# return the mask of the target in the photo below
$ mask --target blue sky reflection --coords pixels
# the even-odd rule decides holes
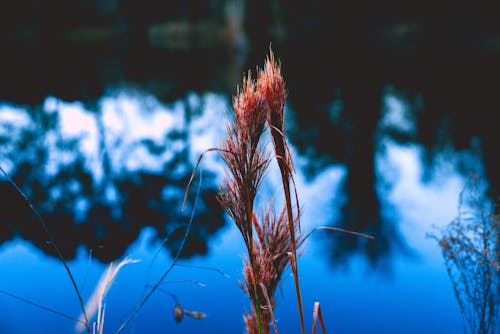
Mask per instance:
[[[433,232],[433,225],[444,226],[456,216],[458,196],[466,181],[456,168],[457,159],[480,159],[468,153],[449,153],[437,161],[432,178],[424,178],[422,159],[423,148],[417,145],[400,145],[383,138],[376,158],[380,187],[382,208],[395,213],[397,227],[411,252],[393,254],[391,274],[382,273],[367,264],[363,256],[353,255],[348,267],[336,266],[328,262],[324,243],[318,234],[336,232],[316,232],[305,244],[305,250],[299,262],[306,318],[310,327],[313,303],[320,300],[328,331],[336,333],[452,333],[461,331],[461,319],[438,245],[426,235]],[[78,138],[78,150],[94,174],[94,182],[103,180],[102,154],[109,154],[113,172],[118,172],[123,169],[160,171],[164,162],[172,157],[170,149],[155,155],[134,144],[144,140],[154,146],[169,138],[167,132],[177,129],[190,132],[189,159],[194,165],[200,153],[208,148],[218,146],[224,136],[229,107],[225,97],[213,94],[199,95],[192,94],[168,106],[140,93],[116,92],[99,100],[101,113],[89,113],[81,103],[67,103],[48,97],[43,109],[57,113],[61,135],[67,139]],[[249,303],[238,285],[241,276],[241,260],[245,253],[240,235],[232,224],[227,224],[211,238],[207,256],[196,256],[180,262],[194,267],[176,267],[161,287],[166,292],[174,293],[186,308],[206,312],[209,318],[202,320],[186,319],[180,324],[175,323],[172,314],[175,303],[169,295],[160,291],[154,295],[137,317],[130,329],[140,333],[166,331],[170,333],[203,332],[206,328],[223,333],[239,333],[243,331],[242,313]],[[0,245],[0,272],[5,273],[0,279],[0,288],[75,317],[79,315],[79,307],[67,277],[59,261],[46,255],[30,244],[17,238]],[[144,227],[137,240],[126,250],[126,255],[142,262],[125,267],[109,292],[106,325],[107,332],[112,332],[134,308],[143,294],[145,285],[153,283],[172,261],[165,249],[158,250],[160,244],[152,229]],[[341,189],[347,170],[341,165],[330,165],[313,177],[306,177],[302,170],[307,161],[294,151],[297,172],[295,180],[303,208],[302,229],[306,233],[317,226],[331,224],[339,219],[339,207],[347,200]],[[38,332],[71,332],[75,326],[73,322],[0,294],[1,332],[32,333],[34,322]],[[82,248],[70,263],[86,299],[106,266],[94,259]],[[293,280],[285,274],[276,314],[280,331],[284,333],[296,332],[298,328]],[[51,156],[47,170],[49,174],[74,158],[71,153],[58,151],[55,135],[49,133],[46,138]],[[273,198],[279,204],[279,175],[274,165],[263,185],[262,198]],[[26,127],[29,120],[22,117],[22,112],[2,105],[0,112],[2,123]],[[222,175],[223,166],[215,153],[206,155],[201,166]],[[202,109],[188,124],[185,120],[186,104],[191,110]],[[109,201],[115,201],[119,195],[109,188],[105,194]],[[170,148],[182,150],[184,144],[173,139]],[[228,278],[214,271],[200,269],[199,266],[215,268],[227,274]],[[2,161],[2,166],[11,171],[15,166],[13,162]],[[387,108],[398,108],[397,100],[390,100]],[[166,185],[163,193],[165,197],[174,196]],[[105,128],[105,138],[100,138],[99,125]],[[85,211],[87,207],[83,199],[78,210]],[[202,287],[186,280],[200,281],[207,287]]]

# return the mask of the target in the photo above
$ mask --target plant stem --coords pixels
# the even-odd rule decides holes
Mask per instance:
[[[250,185],[248,178],[247,178],[245,187],[246,197],[246,211],[248,226],[248,230],[249,238],[247,246],[248,254],[252,269],[252,273],[254,277],[253,282],[253,291],[255,299],[255,307],[257,314],[259,334],[262,334],[262,323],[260,307],[260,303],[257,292],[257,281],[255,259],[253,248],[253,203],[251,198],[250,200],[250,193],[249,189]],[[249,160],[252,161],[253,159]]]
[[[282,179],[283,186],[285,195],[289,226],[290,236],[292,244],[292,251],[293,261],[291,261],[291,266],[294,277],[295,286],[297,298],[299,314],[301,326],[301,333],[305,334],[305,328],[303,312],[301,292],[300,289],[297,262],[296,250],[297,248],[295,236],[295,230],[292,209],[289,180],[285,174],[285,170],[281,169]]]
[[[25,200],[29,207],[41,224],[42,227],[48,238],[50,243],[55,250],[58,257],[65,269],[67,273],[77,296],[84,318],[85,324],[88,334],[91,334],[89,323],[82,296],[79,289],[71,270],[68,265],[60,249],[57,245],[53,236],[49,229],[48,225],[38,211],[34,206],[28,197],[11,178],[4,169],[0,166],[1,171],[7,179],[7,180],[23,198]]]

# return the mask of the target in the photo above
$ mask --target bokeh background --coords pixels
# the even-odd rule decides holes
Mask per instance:
[[[174,259],[194,209],[193,225],[178,263],[124,333],[243,333],[242,315],[251,306],[239,286],[244,249],[241,237],[218,205],[215,197],[225,168],[215,152],[205,155],[184,212],[181,208],[184,191],[199,155],[206,149],[220,145],[231,117],[231,100],[247,71],[262,65],[271,47],[280,61],[287,87],[286,129],[296,163],[297,190],[303,207],[303,232],[319,226],[339,227],[374,235],[374,241],[333,232],[315,231],[305,244],[299,263],[307,326],[311,326],[313,303],[320,300],[328,333],[471,333],[481,326],[481,310],[464,315],[456,297],[458,275],[478,289],[478,298],[496,314],[499,293],[498,268],[486,286],[473,269],[452,265],[439,241],[443,232],[466,205],[461,197],[473,181],[481,207],[491,204],[500,185],[496,115],[500,106],[500,18],[493,5],[425,2],[378,1],[367,4],[342,1],[148,0],[22,0],[3,2],[0,17],[0,165],[38,209],[73,272],[86,300],[108,264],[128,256],[142,261],[122,269],[107,298],[105,333],[114,333]],[[39,307],[43,306],[77,319],[80,311],[76,294],[38,219],[4,173],[0,183],[0,333],[74,333],[75,322]],[[292,277],[285,274],[275,316],[281,333],[300,332]],[[272,168],[262,188],[262,203],[274,197],[279,204],[279,174]],[[177,324],[172,313],[177,302],[187,309],[206,312],[207,319],[186,318]],[[498,259],[499,227],[493,223],[486,228],[493,252]],[[492,316],[484,333],[500,333]],[[462,268],[458,274],[448,275],[450,269]]]

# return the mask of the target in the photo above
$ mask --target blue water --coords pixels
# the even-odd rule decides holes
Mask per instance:
[[[332,245],[331,231],[317,231],[306,241],[299,263],[300,280],[307,328],[310,333],[314,302],[319,300],[328,333],[460,333],[463,329],[462,319],[439,247],[427,234],[436,232],[435,226],[444,226],[456,216],[459,193],[468,179],[457,170],[457,161],[467,160],[481,166],[480,158],[469,152],[447,152],[434,164],[432,175],[424,179],[423,148],[417,144],[404,146],[387,139],[381,139],[375,157],[377,172],[376,191],[380,198],[382,216],[393,222],[403,246],[393,248],[392,252],[374,263],[362,252],[349,253],[347,261],[331,261],[337,250]],[[226,223],[209,237],[207,253],[180,260],[126,329],[125,333],[244,333],[243,314],[249,307],[249,301],[240,288],[242,260],[245,254],[242,239],[234,225],[225,217]],[[141,92],[117,92],[101,98],[101,115],[106,131],[105,141],[109,144],[122,139],[110,152],[111,169],[128,172],[142,170],[160,173],[163,163],[171,158],[168,151],[156,156],[140,148],[132,150],[134,141],[145,139],[160,142],[165,133],[176,127],[186,129],[191,134],[189,160],[194,164],[199,154],[209,147],[217,146],[224,135],[225,123],[218,120],[229,117],[227,98],[215,94],[190,94],[180,101],[165,105]],[[78,301],[61,262],[17,235],[0,245],[0,289],[74,318],[81,314]],[[124,250],[124,255],[141,261],[126,266],[120,271],[106,298],[105,333],[113,333],[132,312],[151,285],[168,269],[173,260],[171,254],[164,250],[153,226],[143,226],[137,238]],[[349,200],[342,187],[349,172],[342,164],[328,164],[312,177],[304,172],[308,160],[294,149],[297,188],[303,208],[302,230],[306,233],[316,227],[330,224],[341,218],[340,208]],[[59,114],[59,134],[66,138],[79,138],[77,149],[96,181],[104,179],[98,152],[99,133],[92,115],[83,105],[47,98],[43,109]],[[74,333],[75,322],[0,292],[0,333]],[[78,246],[75,258],[67,261],[86,300],[91,294],[107,265],[91,255],[86,247]],[[275,315],[280,333],[300,333],[293,277],[287,272],[277,293],[277,307]],[[15,116],[15,123],[29,128],[30,120],[23,108],[6,104],[0,107],[0,117],[5,125]],[[275,196],[279,204],[279,177],[273,165],[262,188],[261,200]],[[200,320],[187,317],[177,324],[172,316],[175,302],[170,294],[174,294],[185,309],[207,313],[207,318]],[[54,145],[46,172],[51,174],[73,158],[72,153],[57,151]],[[217,175],[210,183],[220,179],[223,167],[215,154],[203,160],[201,168]],[[202,112],[187,124],[181,121],[185,104],[202,105]],[[397,112],[401,106],[395,97],[387,95],[387,113]],[[114,202],[119,194],[111,184],[104,196],[110,202]],[[11,173],[16,170],[16,162],[3,160],[1,165]],[[164,200],[180,191],[165,184]],[[81,199],[76,215],[84,216],[88,203]],[[46,137],[45,145],[52,145],[50,132]],[[149,112],[141,115],[143,103],[148,106]],[[178,212],[180,203],[170,209]],[[286,111],[293,116],[293,105]]]
[[[327,329],[337,333],[396,332],[415,333],[455,333],[461,330],[461,319],[447,275],[441,262],[427,258],[409,260],[404,258],[397,259],[390,275],[381,274],[367,269],[364,261],[353,261],[347,271],[339,271],[326,263],[320,247],[313,245],[302,256],[300,262],[301,284],[308,327],[310,327],[313,303],[320,300]],[[219,245],[211,256],[182,263],[198,266],[207,266],[219,269],[232,277],[227,278],[215,272],[208,272],[195,268],[176,267],[161,288],[177,295],[184,308],[201,311],[209,314],[205,320],[184,319],[181,324],[176,324],[172,315],[174,302],[167,294],[156,292],[130,326],[138,332],[212,332],[235,333],[243,332],[242,311],[249,305],[239,286],[242,248],[229,241],[229,245]],[[2,288],[70,315],[77,315],[79,310],[76,298],[59,263],[42,255],[21,241],[14,241],[2,247],[1,256],[2,272],[9,274],[2,277]],[[36,327],[38,332],[44,333],[59,332],[70,333],[75,326],[73,322],[2,295],[2,333],[28,333]],[[140,298],[147,278],[148,263],[143,262],[125,267],[119,275],[108,296],[106,323],[107,332],[112,332],[132,310]],[[298,332],[298,320],[292,277],[286,277],[282,285],[283,295],[278,297],[278,308],[276,314],[281,332],[291,333]],[[83,290],[87,294],[104,266],[88,262],[82,254],[80,261],[70,263],[77,277],[87,276],[87,284]],[[158,268],[152,272],[152,277],[158,276],[170,259],[160,255],[156,260]],[[136,244],[131,247],[129,254],[135,258],[143,258],[148,254]],[[199,280],[207,287],[202,287],[191,283],[175,282],[177,280]],[[227,238],[238,238],[232,229],[225,233]],[[145,231],[138,244],[145,243],[149,232]]]

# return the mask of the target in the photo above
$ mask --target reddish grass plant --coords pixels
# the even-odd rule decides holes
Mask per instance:
[[[300,321],[301,333],[305,334],[305,329],[297,260],[297,249],[313,231],[320,229],[339,231],[373,239],[373,237],[358,233],[335,228],[319,227],[302,237],[300,226],[300,208],[293,175],[294,167],[293,161],[284,131],[284,109],[286,97],[285,85],[281,72],[281,67],[271,50],[263,69],[257,69],[257,78],[253,79],[250,71],[244,80],[241,88],[233,99],[235,118],[227,127],[227,135],[220,148],[212,148],[205,152],[216,151],[220,153],[227,166],[225,176],[219,191],[218,201],[238,228],[246,245],[247,257],[244,261],[244,280],[243,289],[249,296],[252,303],[251,312],[244,317],[247,333],[252,334],[270,334],[272,324],[275,333],[279,333],[274,318],[274,309],[276,305],[275,292],[285,270],[289,267],[293,273]],[[278,215],[271,200],[264,211],[259,218],[254,210],[256,196],[270,163],[275,158],[281,174],[284,203]],[[261,136],[268,127],[274,150],[274,156],[266,148],[268,143],[261,143]],[[316,323],[319,316],[323,332],[326,332],[318,302],[313,313],[314,328],[312,333],[316,333]],[[186,189],[185,200],[198,165],[202,159],[203,153],[199,159]]]
[[[300,227],[297,195],[295,196],[297,213],[293,213],[290,191],[290,184],[293,180],[293,164],[284,132],[285,85],[278,65],[271,50],[263,70],[257,70],[257,79],[253,81],[250,71],[243,83],[243,87],[234,98],[233,102],[235,121],[227,127],[228,134],[220,150],[228,168],[218,198],[220,203],[239,229],[241,233],[247,249],[247,257],[244,264],[245,289],[252,302],[252,312],[244,317],[248,333],[269,333],[271,321],[277,331],[273,315],[275,304],[274,294],[284,271],[290,264],[294,275],[302,334],[305,333],[296,257],[298,240],[297,235]],[[281,173],[285,200],[284,206],[280,213],[276,214],[271,202],[263,215],[259,219],[254,211],[254,203],[258,190],[272,157],[260,140],[267,124],[269,128],[274,147],[274,154]]]
[[[305,334],[305,329],[302,305],[302,300],[299,282],[299,278],[297,262],[297,241],[295,235],[296,226],[300,232],[300,223],[294,224],[291,196],[290,193],[290,182],[294,182],[293,175],[293,162],[284,132],[284,110],[286,94],[284,81],[281,72],[280,64],[275,61],[274,56],[271,50],[270,55],[265,64],[264,71],[260,72],[258,80],[258,88],[264,95],[266,100],[270,107],[270,111],[268,114],[268,123],[270,130],[274,147],[276,159],[281,173],[282,179],[290,238],[291,253],[289,252],[291,268],[294,276],[301,328],[301,332]],[[295,191],[297,214],[298,219],[300,219],[300,208],[298,204],[298,198]]]
[[[263,333],[270,333],[270,323],[274,324],[274,333],[278,333],[273,311],[276,305],[274,296],[283,273],[290,263],[289,255],[293,249],[291,239],[286,221],[286,209],[282,208],[280,215],[276,215],[271,202],[259,222],[254,215],[254,225],[256,236],[253,241],[253,265],[251,259],[245,259],[244,266],[244,272],[245,290],[252,300],[252,312],[245,315],[245,322],[248,334],[252,334],[259,333],[259,329]],[[294,228],[297,228],[298,220],[294,220]],[[257,287],[256,292],[253,287]]]

